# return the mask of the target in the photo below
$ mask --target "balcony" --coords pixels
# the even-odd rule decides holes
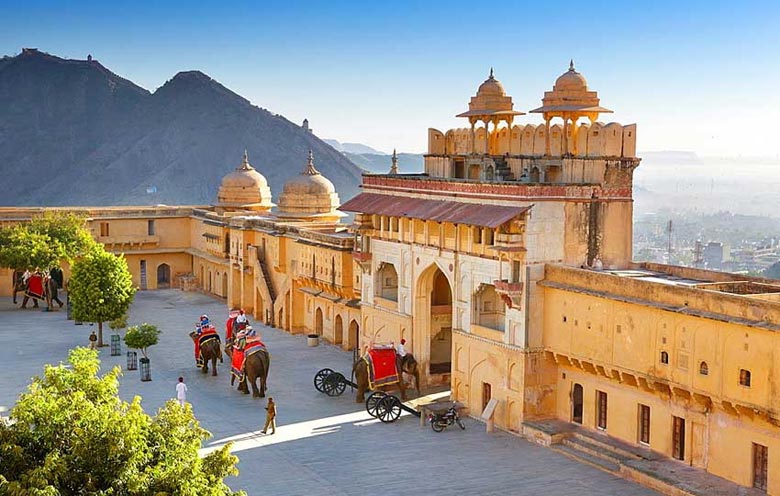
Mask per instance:
[[[519,309],[521,306],[524,284],[520,282],[509,282],[506,280],[494,280],[493,282],[496,293],[498,293],[510,309],[515,308]]]
[[[370,252],[354,251],[352,253],[355,261],[356,261],[362,264],[366,263],[370,263],[372,259],[372,255]]]

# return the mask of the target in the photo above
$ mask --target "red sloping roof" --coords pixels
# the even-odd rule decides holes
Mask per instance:
[[[372,193],[362,193],[345,203],[339,209],[343,211],[419,219],[495,228],[530,209],[530,207],[519,207],[491,205],[450,201],[422,199]]]

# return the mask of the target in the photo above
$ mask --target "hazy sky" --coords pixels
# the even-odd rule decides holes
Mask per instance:
[[[82,59],[89,53],[113,71],[153,91],[181,70],[199,69],[258,105],[298,122],[307,116],[317,136],[367,144],[382,150],[425,151],[428,126],[444,130],[464,124],[453,116],[466,109],[469,100],[492,66],[519,110],[534,109],[572,59],[613,114],[602,119],[638,124],[639,150],[692,150],[704,155],[779,156],[775,129],[780,121],[780,1],[732,1],[570,2],[390,1],[244,2],[164,1],[0,1],[0,54],[16,55],[22,47],[35,47],[59,56]],[[521,123],[539,123],[540,116],[522,116]]]

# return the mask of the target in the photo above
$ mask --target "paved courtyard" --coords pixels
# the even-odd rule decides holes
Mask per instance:
[[[304,338],[257,325],[272,354],[269,393],[278,404],[278,427],[275,436],[261,436],[265,402],[240,393],[229,387],[229,364],[219,365],[219,377],[203,376],[194,366],[192,343],[188,335],[199,315],[205,312],[222,327],[227,314],[224,303],[197,293],[170,290],[137,293],[130,317],[130,324],[149,322],[162,328],[161,343],[150,350],[153,382],[140,382],[138,371],[126,371],[121,379],[120,393],[125,400],[141,394],[144,408],[151,413],[175,395],[176,377],[183,376],[189,388],[188,399],[202,425],[213,434],[205,449],[234,441],[234,452],[240,457],[240,475],[228,481],[232,488],[246,490],[248,494],[303,495],[401,494],[409,491],[429,495],[492,494],[511,495],[650,495],[659,494],[503,432],[487,434],[483,425],[469,418],[466,431],[456,429],[437,434],[429,428],[419,428],[418,419],[406,414],[393,424],[382,424],[370,418],[348,389],[342,397],[331,398],[314,391],[312,377],[321,368],[327,367],[349,373],[352,355],[330,346],[308,347]],[[62,311],[52,313],[14,309],[9,298],[1,298],[0,311],[0,407],[10,408],[31,377],[40,373],[44,364],[64,361],[70,348],[88,343],[89,325],[75,326]],[[117,365],[126,368],[125,346],[120,357],[111,357],[109,347],[100,350],[104,369]],[[106,328],[104,336],[107,342],[111,331]]]

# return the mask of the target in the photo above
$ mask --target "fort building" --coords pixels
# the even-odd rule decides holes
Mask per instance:
[[[580,429],[771,494],[780,494],[780,291],[780,282],[740,275],[632,261],[633,172],[641,161],[636,156],[636,124],[601,123],[598,118],[611,112],[572,63],[543,96],[541,106],[523,114],[492,71],[461,114],[465,127],[444,131],[429,129],[424,174],[403,174],[394,155],[389,174],[364,174],[361,194],[341,204],[333,184],[318,172],[311,154],[274,202],[266,180],[245,155],[238,168],[224,177],[213,205],[179,206],[67,208],[87,215],[94,237],[112,251],[124,254],[139,289],[194,288],[224,299],[227,307],[242,307],[263,322],[294,332],[315,333],[345,349],[406,339],[406,348],[418,358],[424,384],[448,384],[453,396],[477,416],[494,399],[494,425],[536,440],[550,440],[544,425]],[[0,208],[0,223],[23,222],[45,208]],[[10,291],[10,270],[0,270],[1,295]],[[354,213],[354,223],[345,224],[342,212]]]
[[[549,443],[551,435],[542,426],[573,426],[697,467],[741,485],[780,495],[780,426],[780,282],[716,272],[632,262],[632,174],[641,161],[636,156],[636,124],[600,123],[599,116],[610,112],[572,64],[543,96],[542,105],[529,113],[542,115],[543,123],[520,124],[521,113],[493,73],[479,87],[462,116],[469,126],[444,132],[430,128],[424,174],[365,174],[362,193],[340,207],[355,214],[355,259],[362,269],[360,341],[406,341],[422,365],[426,383],[450,383],[453,396],[477,416],[493,398],[498,401],[493,418],[497,426]]]

